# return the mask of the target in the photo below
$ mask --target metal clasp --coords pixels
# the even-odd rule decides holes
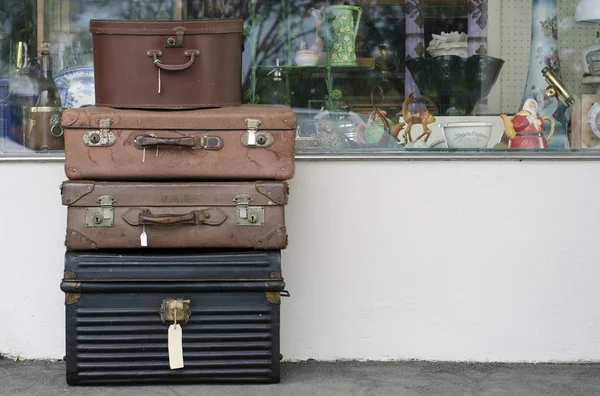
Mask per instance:
[[[258,127],[262,124],[261,120],[255,119],[246,119],[245,122],[247,126],[247,141],[246,145],[249,146],[255,146],[256,144],[256,134],[258,131]]]
[[[176,299],[166,299],[162,301],[159,312],[162,321],[166,323],[170,322],[178,324],[187,324],[190,318],[191,314],[190,300]]]
[[[183,39],[185,31],[185,28],[181,27],[177,27],[172,30],[175,32],[176,36],[171,36],[165,37],[165,47],[170,48],[179,48],[183,47]]]
[[[254,200],[251,196],[247,194],[239,194],[234,197],[233,201],[237,203],[237,225],[258,226],[264,226],[264,207],[260,206],[253,207],[249,207],[249,204]]]
[[[110,227],[114,226],[114,210],[113,205],[117,200],[113,196],[105,195],[98,198],[97,202],[101,207],[90,207],[85,209],[86,227]]]
[[[85,146],[92,147],[98,146],[105,147],[114,145],[116,141],[116,135],[111,130],[113,120],[109,118],[105,119],[101,119],[98,121],[99,125],[99,130],[95,131],[86,132],[83,136],[83,142]]]
[[[248,216],[248,208],[249,204],[253,201],[253,198],[247,194],[239,194],[239,195],[234,196],[233,201],[237,203],[237,206],[238,218],[246,219]]]

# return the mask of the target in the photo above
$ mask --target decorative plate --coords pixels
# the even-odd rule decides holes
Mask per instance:
[[[80,107],[84,105],[91,105],[95,104],[94,70],[92,66],[78,66],[63,70],[54,76],[55,83],[59,91],[63,107],[66,108]]]

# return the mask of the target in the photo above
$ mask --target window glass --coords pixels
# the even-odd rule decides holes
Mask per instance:
[[[495,0],[373,0],[351,1],[275,0],[261,1],[193,0],[3,0],[0,4],[0,156],[50,156],[63,154],[60,120],[61,109],[94,104],[94,61],[89,19],[131,19],[136,20],[226,18],[243,18],[245,26],[242,77],[243,103],[287,104],[293,108],[298,118],[297,153],[346,153],[350,154],[431,152],[441,156],[459,152],[510,153],[586,152],[600,147],[600,94],[595,93],[600,84],[599,8],[593,0]]]

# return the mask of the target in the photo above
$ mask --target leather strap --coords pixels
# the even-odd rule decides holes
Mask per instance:
[[[143,134],[135,137],[133,142],[136,148],[141,149],[148,147],[166,146],[189,147],[194,149],[219,150],[223,147],[223,139],[218,136],[211,136],[207,135],[196,137],[191,136],[174,138],[160,137],[150,134]]]
[[[152,214],[151,210],[146,208],[132,208],[125,213],[122,217],[124,221],[130,225],[135,226],[147,225],[158,226],[183,225],[183,224],[196,225],[207,225],[216,226],[222,224],[228,217],[220,208],[210,208],[194,210],[184,214]]]

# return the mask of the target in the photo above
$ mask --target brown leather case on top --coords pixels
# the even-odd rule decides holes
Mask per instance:
[[[90,26],[93,42],[96,105],[119,108],[155,108],[162,109],[230,106],[241,103],[241,64],[243,36],[243,19],[219,19],[168,21],[90,20]]]
[[[172,183],[65,181],[61,189],[63,205],[68,206],[66,244],[68,251],[131,248],[233,248],[284,249],[288,243],[284,219],[284,210],[288,197],[288,187],[286,182],[269,181],[261,182],[226,182],[214,183],[206,182]],[[147,243],[144,247],[143,232]]]
[[[296,117],[290,107],[282,105],[241,105],[232,107],[197,110],[162,111],[150,110],[131,110],[91,107],[67,109],[63,112],[62,121],[65,140],[65,169],[68,179],[113,180],[162,180],[185,179],[256,180],[266,179],[285,180],[291,179],[294,174],[294,148],[296,129]]]

